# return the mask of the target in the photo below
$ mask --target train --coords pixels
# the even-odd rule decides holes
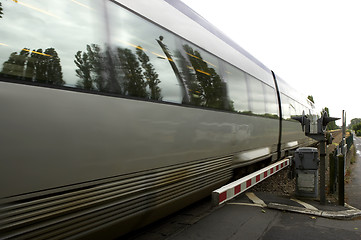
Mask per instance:
[[[53,0],[1,1],[0,22],[0,127],[0,239],[112,239],[148,224],[205,197],[231,179],[236,169],[264,161],[273,162],[286,156],[292,149],[313,144],[313,140],[305,136],[299,123],[290,117],[303,114],[312,115],[317,111],[314,104],[295,90],[271,70],[182,2],[178,0]]]

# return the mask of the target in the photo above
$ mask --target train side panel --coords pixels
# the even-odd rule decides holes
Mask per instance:
[[[26,226],[28,230],[24,236],[41,233],[41,229],[52,223],[46,220],[50,217],[59,224],[55,229],[49,229],[49,236],[63,227],[73,234],[86,231],[79,228],[79,224],[89,221],[89,231],[93,231],[93,227],[103,225],[103,218],[112,215],[109,225],[125,221],[132,216],[138,227],[159,217],[185,206],[189,201],[201,198],[208,192],[224,183],[231,177],[233,161],[248,161],[258,157],[263,157],[276,151],[277,131],[273,131],[272,125],[277,125],[277,120],[193,108],[133,100],[11,83],[1,82],[0,95],[2,100],[0,104],[3,114],[1,121],[2,131],[0,184],[3,209],[5,235],[10,234],[12,229]],[[154,210],[165,204],[168,208],[162,214],[156,214]],[[73,218],[72,222],[64,225],[60,223],[69,218]],[[261,149],[261,155],[257,155],[256,149]]]

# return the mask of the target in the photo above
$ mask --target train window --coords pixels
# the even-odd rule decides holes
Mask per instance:
[[[261,115],[265,115],[266,114],[265,105],[265,97],[263,87],[264,84],[259,80],[250,75],[247,75],[248,89],[250,96],[251,106],[251,110],[253,114]]]
[[[175,36],[167,31],[126,10],[112,2],[108,2],[108,13],[111,35],[111,53],[114,64],[116,83],[122,94],[135,97],[178,103],[182,103],[185,90],[185,86],[179,70],[177,66],[179,48],[176,44]]]
[[[266,115],[269,117],[274,118],[278,118],[278,104],[276,100],[276,94],[275,89],[265,84],[263,84],[265,98],[266,100]]]
[[[184,64],[188,65],[183,73],[188,90],[189,100],[190,104],[198,106],[219,109],[229,109],[225,83],[222,80],[220,74],[219,60],[215,57],[207,52],[189,43],[184,43],[182,47],[185,61]]]
[[[282,109],[283,119],[287,120],[291,120],[291,117],[294,116],[298,115],[302,115],[302,111],[303,109],[301,104],[293,99],[283,94],[281,94]]]
[[[289,112],[291,117],[297,115],[297,102],[294,100],[290,98],[289,99],[289,106],[288,106],[289,108]]]
[[[288,120],[289,120],[291,115],[290,108],[290,98],[283,94],[281,94],[282,111],[282,115],[283,119]]]
[[[75,1],[69,1],[55,0],[51,1],[43,0],[29,0],[24,3],[17,1],[2,1],[2,14],[0,24],[0,75],[2,78],[29,82],[41,84],[74,87],[88,88],[95,88],[95,82],[99,79],[100,73],[100,68],[92,69],[100,64],[95,58],[104,46],[104,42],[100,36],[104,36],[99,30],[105,28],[101,26],[102,21],[99,21],[99,12],[97,12],[99,2],[84,0],[80,3]],[[92,52],[92,56],[85,54]]]
[[[248,112],[250,111],[248,94],[247,87],[247,81],[245,72],[242,71],[236,68],[229,64],[225,63],[224,64],[224,73],[223,75],[228,87],[228,94],[230,101],[231,109],[235,111],[240,113],[244,112]]]

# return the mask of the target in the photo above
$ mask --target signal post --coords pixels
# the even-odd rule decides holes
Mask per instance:
[[[295,116],[291,118],[298,121],[302,124],[302,129],[305,133],[305,135],[314,139],[320,143],[320,186],[320,203],[325,206],[326,200],[325,183],[326,183],[325,179],[326,171],[325,166],[326,158],[326,146],[327,142],[332,141],[332,136],[329,138],[326,137],[326,128],[328,123],[337,120],[341,118],[328,117],[327,112],[323,111],[322,115],[319,119],[315,119],[315,116],[306,116],[304,112],[302,116]]]

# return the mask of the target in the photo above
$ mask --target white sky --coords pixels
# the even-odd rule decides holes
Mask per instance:
[[[300,1],[286,0],[181,0],[218,28],[287,82],[295,88],[308,95],[312,95],[318,108],[329,107],[331,117],[342,117],[342,110],[346,110],[348,124],[352,118],[361,118],[361,109],[359,105],[361,94],[361,81],[360,77],[361,63],[361,0],[306,0]],[[341,121],[337,121],[337,125],[341,125]]]

